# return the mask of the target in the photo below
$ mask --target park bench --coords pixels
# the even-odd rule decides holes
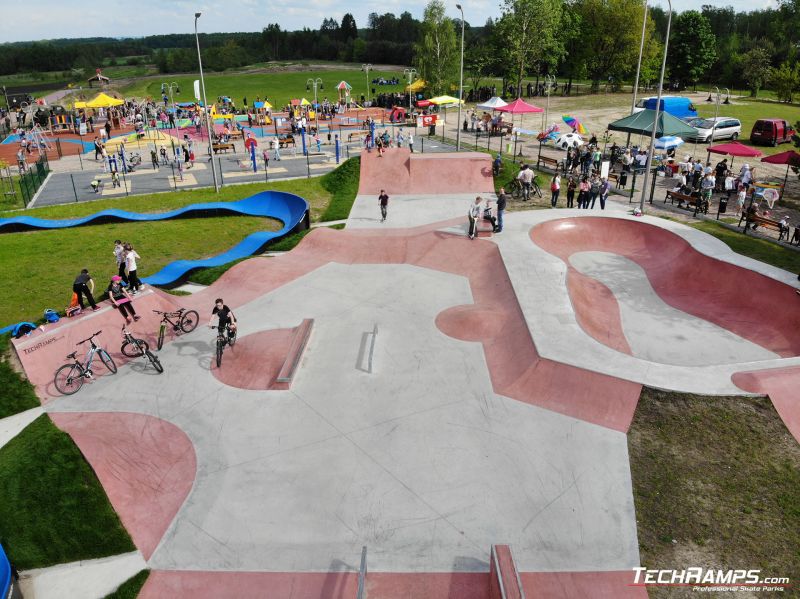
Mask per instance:
[[[280,148],[285,148],[290,145],[295,146],[296,144],[295,140],[293,136],[289,134],[283,136],[279,136],[278,140]]]
[[[232,130],[229,135],[230,139],[240,139],[244,136],[241,130]]]
[[[364,132],[352,132],[348,134],[348,143],[352,142],[354,135],[360,142],[364,136]]]
[[[748,215],[745,211],[740,218],[738,225],[740,228],[744,220],[745,226],[743,231],[746,235],[748,229],[752,229],[754,230],[758,227],[762,227],[775,230],[779,232],[779,241],[784,239],[789,240],[789,226],[783,227],[779,221],[756,215]],[[795,228],[795,237],[798,237],[797,228]]]
[[[215,154],[220,151],[223,151],[227,153],[228,150],[232,150],[235,154],[235,147],[233,143],[217,143],[212,145],[212,149]]]
[[[560,162],[556,159],[551,158],[544,156],[539,156],[537,160],[537,168],[540,168],[540,164],[543,164],[554,171],[558,171],[560,168]]]
[[[699,211],[708,214],[708,206],[706,202],[704,202],[700,196],[687,195],[679,192],[668,190],[665,197],[664,203],[666,203],[668,199],[672,205],[677,199],[679,208],[683,207],[684,202],[687,208],[693,206],[694,206],[694,216],[696,216]]]

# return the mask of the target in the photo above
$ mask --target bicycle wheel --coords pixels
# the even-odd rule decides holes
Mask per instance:
[[[82,370],[75,364],[65,364],[56,371],[54,379],[54,385],[59,392],[64,395],[70,395],[75,393],[82,387],[84,380]]]
[[[98,351],[99,356],[102,362],[108,369],[114,375],[117,371],[117,367],[112,358],[105,349],[100,348]]]
[[[540,198],[544,197],[543,196],[541,189],[537,183],[533,181],[532,185],[534,193]]]
[[[235,330],[231,330],[229,333],[228,338],[228,344],[232,347],[233,347],[236,341],[236,336],[237,334]]]
[[[218,338],[216,346],[216,364],[218,368],[221,366],[222,358],[224,347],[225,342],[222,338]]]
[[[199,315],[195,310],[191,310],[184,313],[181,318],[180,322],[180,326],[181,330],[185,333],[189,333],[195,329],[198,323],[199,319]]]
[[[150,362],[158,373],[163,373],[164,369],[157,356],[156,356],[150,351],[146,349],[145,354]]]
[[[127,357],[135,358],[144,355],[149,350],[149,346],[146,341],[140,339],[136,339],[135,342],[125,341],[121,347],[121,353]]]
[[[511,194],[514,199],[518,199],[522,196],[522,191],[521,186],[513,184],[511,184]]]
[[[159,329],[157,344],[157,348],[158,350],[162,349],[163,345],[164,337],[165,333],[166,325],[162,322]]]

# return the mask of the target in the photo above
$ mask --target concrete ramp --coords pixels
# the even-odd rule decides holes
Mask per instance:
[[[475,152],[412,154],[407,148],[390,148],[380,157],[375,149],[371,152],[362,152],[360,176],[359,195],[377,195],[383,188],[391,195],[469,193],[490,193],[494,191],[494,185],[491,168],[491,157],[487,154]]]

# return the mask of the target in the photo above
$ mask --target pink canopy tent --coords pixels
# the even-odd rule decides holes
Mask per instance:
[[[754,148],[745,145],[737,141],[731,141],[731,142],[714,146],[710,146],[707,150],[710,160],[710,153],[729,155],[733,157],[744,157],[753,158],[762,156],[762,152]],[[733,160],[731,160],[731,167],[733,164]]]
[[[523,115],[527,113],[539,113],[544,112],[544,109],[538,107],[527,103],[520,98],[517,98],[516,100],[504,106],[495,109],[499,112],[508,113],[512,114],[512,129],[513,127],[513,115],[519,114]],[[522,118],[521,116],[520,127],[522,123]]]
[[[794,150],[789,150],[784,152],[762,158],[761,162],[776,164],[785,164],[787,167],[785,176],[781,192],[781,200],[783,196],[788,178],[789,167],[800,168],[800,154]]]

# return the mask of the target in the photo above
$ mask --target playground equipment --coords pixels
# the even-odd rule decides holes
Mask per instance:
[[[29,145],[32,145],[40,156],[45,151],[53,149],[52,142],[47,137],[41,126],[37,122],[26,135]]]

